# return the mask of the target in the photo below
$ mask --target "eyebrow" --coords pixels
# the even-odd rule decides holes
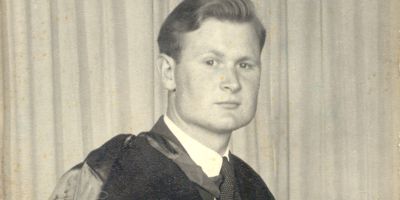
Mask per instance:
[[[256,65],[259,65],[260,67],[261,63],[260,59],[252,59],[254,58],[247,56],[243,56],[245,57],[240,57],[242,58],[238,59],[238,62],[246,61],[247,60],[254,61]]]
[[[214,54],[219,57],[225,57],[225,54],[217,50],[212,50],[208,51],[202,54],[206,54],[210,53]]]
[[[248,60],[256,62],[254,63],[260,66],[261,65],[261,61],[253,58],[249,56],[244,56],[242,57],[241,57],[236,61],[239,62],[245,61]],[[206,52],[201,53],[202,55],[211,53],[219,57],[225,58],[225,54],[223,52],[213,49],[211,50],[210,50]]]

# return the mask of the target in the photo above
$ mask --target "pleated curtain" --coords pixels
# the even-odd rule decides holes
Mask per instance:
[[[261,86],[256,117],[249,125],[235,132],[231,144],[231,150],[249,163],[263,178],[278,200],[400,200],[399,170],[400,154],[400,49],[400,0],[254,0],[259,15],[268,30],[268,36],[262,58]],[[119,133],[138,133],[149,130],[166,108],[166,92],[161,85],[157,68],[158,48],[156,43],[159,27],[167,15],[180,1],[176,0],[0,0],[0,61],[1,65],[0,78],[0,124],[1,130],[0,141],[0,199],[21,200],[26,199],[39,200],[48,198],[60,176],[66,171],[83,160],[89,152]]]

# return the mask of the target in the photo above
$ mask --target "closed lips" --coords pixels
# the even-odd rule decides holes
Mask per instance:
[[[235,101],[224,101],[222,102],[217,102],[216,104],[226,108],[235,108],[239,106],[240,104],[239,102]]]

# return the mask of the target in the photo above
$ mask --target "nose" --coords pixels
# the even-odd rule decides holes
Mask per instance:
[[[236,68],[227,68],[229,69],[225,69],[223,75],[222,73],[221,79],[220,88],[225,91],[229,91],[232,93],[234,93],[240,91],[241,87],[241,85],[239,81],[237,72]]]

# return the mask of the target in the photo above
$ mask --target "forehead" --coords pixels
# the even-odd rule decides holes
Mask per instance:
[[[195,51],[206,51],[211,48],[215,50],[225,51],[247,51],[247,53],[260,53],[259,40],[255,29],[253,23],[249,22],[235,22],[224,20],[220,20],[213,18],[205,20],[197,30],[183,34],[181,39],[182,43],[182,51],[188,50]]]

